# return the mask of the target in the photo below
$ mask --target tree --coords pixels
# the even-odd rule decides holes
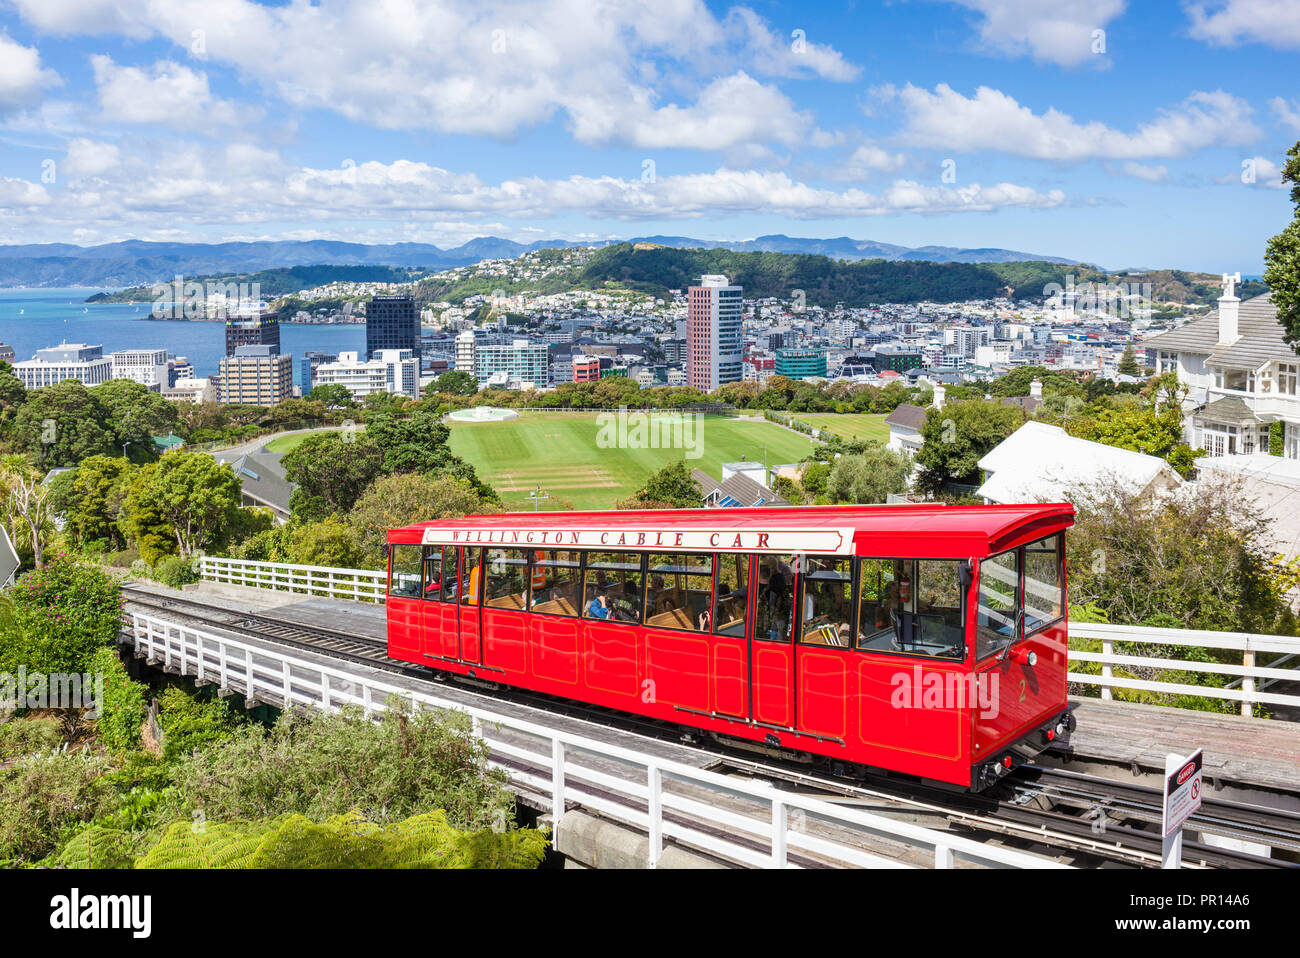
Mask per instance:
[[[361,435],[326,432],[310,436],[297,447],[284,455],[281,461],[288,480],[297,484],[290,501],[291,511],[295,517],[306,520],[319,519],[332,514],[346,514],[365,490],[380,473],[384,463],[384,451],[372,437],[371,429],[367,428],[366,434]]]
[[[177,550],[176,540],[170,524],[151,495],[151,484],[158,468],[157,462],[141,466],[128,478],[125,498],[119,527],[127,539],[134,543],[142,559],[152,565],[167,555],[174,555]]]
[[[837,503],[878,504],[886,502],[888,495],[901,493],[906,490],[913,466],[909,455],[879,447],[858,455],[844,456],[836,460],[830,471],[826,485],[829,496]]]
[[[1243,493],[1240,480],[1202,479],[1165,495],[1133,491],[1117,481],[1105,480],[1070,490],[1066,497],[1076,505],[1077,521],[1067,538],[1071,605],[1096,604],[1115,624],[1146,624],[1159,617],[1173,617],[1171,624],[1183,628],[1270,633],[1285,604],[1272,575],[1269,524],[1257,503]]]
[[[920,468],[916,480],[916,487],[928,495],[936,495],[951,483],[974,485],[979,481],[978,461],[1019,427],[1024,422],[1024,415],[1018,407],[997,402],[972,401],[947,404],[940,409],[930,409],[921,431],[924,442],[915,459]]]
[[[20,407],[15,421],[14,434],[17,445],[28,452],[39,466],[46,469],[58,466],[71,466],[92,455],[120,453],[120,447],[114,445],[116,436],[107,423],[107,413],[98,398],[79,381],[70,379],[31,391],[25,403]]]
[[[34,566],[39,568],[42,564],[44,541],[52,530],[53,511],[51,505],[49,488],[42,483],[42,475],[31,467],[26,456],[11,454],[4,456],[0,466],[0,480],[6,492],[6,504],[10,519],[11,532],[20,522],[31,544]]]
[[[68,531],[82,543],[102,539],[111,542],[120,538],[119,520],[133,467],[129,461],[120,457],[94,456],[82,461],[72,475],[72,497],[64,513]]]
[[[188,556],[201,550],[224,525],[232,520],[239,506],[241,493],[240,481],[231,468],[205,454],[179,451],[165,454],[155,466],[143,492],[143,498],[170,526],[181,555]]]
[[[631,497],[618,503],[616,508],[627,509],[700,508],[703,504],[703,498],[700,490],[692,476],[685,460],[679,460],[666,465],[651,475],[644,486]]]
[[[377,444],[383,452],[382,471],[386,474],[417,472],[428,474],[445,474],[463,479],[470,483],[482,497],[495,501],[497,497],[493,490],[479,480],[472,465],[454,455],[450,449],[450,431],[436,412],[422,408],[408,419],[400,420],[388,413],[379,413],[368,418],[366,426],[366,436]]]
[[[466,515],[498,512],[499,506],[482,498],[471,483],[452,476],[431,476],[414,473],[380,476],[362,495],[349,514],[348,520],[365,554],[372,557],[380,555],[387,540],[387,530],[420,522]]]
[[[452,370],[442,374],[432,383],[425,388],[426,396],[438,393],[447,393],[455,395],[472,396],[478,391],[478,385],[477,378],[472,374],[463,370]]]
[[[1283,330],[1284,339],[1300,354],[1300,141],[1287,151],[1287,160],[1282,169],[1281,179],[1292,184],[1290,195],[1296,209],[1293,219],[1280,233],[1269,240],[1266,248],[1263,280],[1272,290],[1272,302]]]
[[[338,517],[330,516],[319,521],[306,523],[295,528],[290,532],[288,544],[294,563],[341,568],[360,568],[376,565],[379,555],[367,555],[350,526]]]
[[[1126,346],[1122,354],[1117,370],[1119,374],[1134,377],[1140,376],[1141,371],[1136,359],[1135,352],[1131,344]]]
[[[128,379],[114,379],[93,388],[90,392],[103,410],[105,428],[111,432],[114,449],[120,452],[125,444],[128,453],[139,459],[154,458],[153,436],[170,434],[180,419],[176,405],[138,382]]]
[[[357,404],[351,392],[343,384],[334,383],[320,384],[313,388],[308,395],[308,399],[317,402],[330,409],[348,409],[355,408]]]

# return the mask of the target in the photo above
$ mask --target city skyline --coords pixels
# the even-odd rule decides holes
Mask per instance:
[[[1104,264],[1260,273],[1264,243],[1289,220],[1290,202],[1277,174],[1287,148],[1300,137],[1300,101],[1286,88],[1300,52],[1300,10],[1267,1],[1029,4],[1013,0],[741,6],[684,0],[658,5],[435,3],[390,8],[385,18],[352,3],[271,6],[233,0],[219,18],[192,0],[106,3],[101,0],[15,0],[0,15],[0,244],[66,242],[89,245],[126,239],[210,241],[313,238],[454,245],[474,237],[603,239],[662,233],[733,241],[770,233],[825,237],[844,235],[909,246],[1005,247]]]

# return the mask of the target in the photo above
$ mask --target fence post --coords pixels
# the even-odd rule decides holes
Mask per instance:
[[[937,869],[952,869],[954,866],[954,855],[951,848],[943,845],[935,845],[935,862],[934,867]]]
[[[648,766],[648,830],[649,834],[648,863],[650,868],[657,868],[662,852],[662,770],[651,762]]]
[[[787,843],[788,809],[781,797],[773,795],[772,804],[772,842],[771,847],[772,867],[779,869],[787,868]]]
[[[1253,717],[1253,700],[1256,688],[1256,682],[1254,676],[1243,676],[1242,685],[1242,690],[1245,697],[1241,704],[1241,716],[1246,717]],[[1243,654],[1243,667],[1253,669],[1256,664],[1256,652],[1248,645]]]
[[[553,828],[557,825],[565,810],[564,798],[565,778],[564,770],[565,750],[563,742],[557,737],[552,740],[552,760],[553,764],[552,781],[552,810]]]
[[[1110,663],[1106,662],[1102,666],[1102,679],[1101,698],[1104,700],[1112,700],[1112,691],[1110,683],[1113,678],[1113,670]],[[1108,638],[1102,638],[1102,651],[1104,655],[1109,656],[1113,654],[1113,641]]]
[[[282,663],[283,689],[283,706],[286,711],[291,707],[291,669],[289,661],[286,658]]]

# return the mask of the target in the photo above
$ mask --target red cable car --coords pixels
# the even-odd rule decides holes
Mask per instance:
[[[512,685],[691,726],[764,749],[792,750],[981,790],[1050,745],[1066,745],[1072,722],[1066,699],[1067,621],[1064,535],[1075,515],[1069,503],[981,506],[917,505],[504,514],[435,521],[389,531],[387,616],[389,656],[445,672]]]

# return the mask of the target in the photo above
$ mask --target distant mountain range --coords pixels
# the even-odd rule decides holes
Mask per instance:
[[[869,259],[928,261],[939,263],[991,263],[1039,261],[1074,265],[1077,261],[1045,255],[995,248],[968,249],[938,246],[912,248],[846,237],[824,239],[792,237],[776,234],[740,241],[718,242],[678,236],[648,236],[626,241],[577,242],[555,239],[524,244],[497,237],[481,237],[447,250],[431,244],[407,243],[375,245],[327,241],[270,241],[211,244],[131,241],[88,247],[65,244],[0,245],[0,287],[121,287],[147,285],[171,280],[177,273],[189,277],[228,273],[245,273],[274,268],[320,264],[409,267],[440,269],[470,265],[488,259],[513,258],[532,250],[587,245],[604,247],[619,242],[646,243],[684,249],[723,249],[740,252],[771,252],[816,254],[849,261]]]

